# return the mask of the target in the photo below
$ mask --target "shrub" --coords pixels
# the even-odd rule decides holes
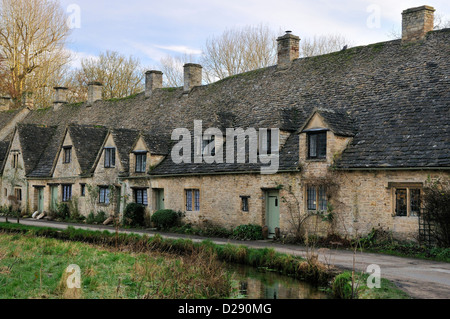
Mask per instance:
[[[101,211],[96,214],[93,212],[90,213],[86,219],[86,223],[89,224],[101,224],[108,218],[106,213],[103,211]]]
[[[126,206],[124,213],[123,220],[123,224],[126,226],[144,226],[145,222],[145,206],[140,204],[135,203],[131,203]]]
[[[437,183],[425,188],[425,194],[424,198],[425,204],[425,211],[426,217],[428,217],[431,223],[435,225],[432,234],[438,245],[442,247],[450,247],[450,186],[441,183]]]
[[[57,204],[56,212],[56,218],[64,221],[70,218],[70,209],[68,205],[69,204],[63,203],[59,203],[61,204]]]
[[[250,225],[241,225],[237,227],[233,230],[233,238],[240,240],[261,240],[263,239],[262,232],[262,226],[249,224]]]
[[[178,219],[179,215],[175,211],[167,209],[163,210],[160,210],[156,212],[152,215],[151,220],[155,224],[158,229],[167,229],[176,226]]]
[[[335,277],[337,278],[333,281],[332,288],[333,293],[336,298],[345,299],[352,299],[352,273],[350,272],[345,272]]]

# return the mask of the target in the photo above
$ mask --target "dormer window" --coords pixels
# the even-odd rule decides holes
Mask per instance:
[[[64,157],[63,162],[65,164],[71,163],[72,156],[72,147],[70,146],[68,146],[63,148],[64,153]]]
[[[135,166],[135,172],[138,173],[146,173],[147,152],[145,151],[142,152],[135,152],[135,161],[136,159]]]
[[[115,167],[116,149],[114,148],[105,148],[105,158],[104,167],[107,168],[113,168]]]
[[[322,130],[320,131],[312,131],[307,133],[308,141],[308,158],[311,159],[324,159],[326,158],[327,148],[327,132]]]

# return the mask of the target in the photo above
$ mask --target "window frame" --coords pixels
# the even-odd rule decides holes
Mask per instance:
[[[21,196],[23,195],[22,192],[22,188],[18,187],[14,188],[14,195],[16,198],[16,200],[21,202],[23,197]]]
[[[149,152],[135,152],[135,173],[146,173],[147,167],[147,153]],[[138,162],[138,158],[143,158],[139,161]],[[140,162],[140,167],[138,167],[138,163]]]
[[[404,183],[406,184],[400,184],[392,186],[392,199],[393,217],[418,217],[423,207],[423,186],[416,184],[410,184]],[[399,214],[399,210],[398,206],[399,202],[398,193],[400,191],[405,191],[406,209],[406,213]],[[411,193],[418,190],[419,194],[418,204],[411,205],[413,198]],[[418,210],[413,210],[413,206],[418,206]]]
[[[327,156],[328,145],[327,141],[328,133],[327,135],[328,130],[317,130],[315,131],[309,131],[306,133],[307,141],[307,159],[312,160],[326,160]],[[311,141],[312,137],[316,137],[315,146],[315,155],[310,154],[312,153]],[[321,152],[325,152],[322,155]]]
[[[110,187],[106,186],[99,186],[99,204],[105,205],[109,205],[110,203],[110,196],[111,192]]]
[[[241,211],[245,212],[249,212],[250,211],[249,202],[250,196],[240,196],[241,200]]]
[[[19,153],[17,152],[13,152],[12,155],[12,167],[13,169],[17,169],[19,165],[18,166],[19,158]]]
[[[72,184],[62,184],[62,202],[65,203],[69,202],[72,198],[73,194],[72,189]],[[66,196],[67,195],[69,196]]]
[[[188,188],[190,189],[185,189],[184,195],[185,199],[185,207],[187,212],[199,212],[201,208],[201,202],[200,189],[198,188]]]
[[[146,188],[134,188],[133,191],[133,198],[135,203],[138,204],[148,207],[148,189]],[[142,202],[139,202],[139,193],[141,193],[141,196]]]
[[[86,195],[86,184],[82,183],[80,183],[80,197],[85,197]]]
[[[116,148],[114,147],[105,147],[104,150],[104,167],[107,168],[115,168],[116,166]]]
[[[72,161],[72,146],[64,146],[63,149],[63,164],[70,164]]]
[[[320,185],[306,185],[305,195],[306,211],[313,212],[328,212],[328,205],[329,201],[328,194],[326,186]],[[313,195],[314,199],[310,197]]]

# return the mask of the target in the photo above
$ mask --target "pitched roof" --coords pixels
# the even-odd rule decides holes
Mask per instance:
[[[17,126],[17,130],[22,151],[22,155],[24,163],[25,174],[27,175],[31,174],[45,153],[45,151],[49,143],[52,139],[56,131],[57,127],[53,126],[49,127],[41,125],[24,124],[20,124]]]
[[[139,135],[139,131],[135,130],[121,129],[115,129],[111,131],[111,132],[118,152],[122,167],[124,171],[121,175],[127,175],[129,171],[129,155],[131,152],[133,146]]]
[[[10,142],[8,141],[0,141],[0,175],[1,175],[4,162],[7,156],[7,154]]]
[[[109,101],[97,101],[90,108],[84,104],[66,105],[55,111],[51,109],[30,112],[23,123],[29,123],[64,126],[71,122],[86,125],[102,125],[110,128],[129,129],[141,131],[156,131],[169,136],[174,128],[187,128],[193,130],[193,120],[202,120],[204,127],[278,128],[294,132],[301,128],[316,108],[330,110],[321,113],[335,132],[348,134],[354,128],[353,141],[336,164],[340,168],[397,168],[450,167],[450,130],[449,126],[450,110],[450,29],[429,32],[425,40],[405,45],[399,40],[352,48],[331,54],[295,60],[288,70],[279,70],[276,66],[240,74],[209,85],[195,88],[185,95],[182,88],[155,90],[149,99],[143,93],[128,99]],[[197,168],[193,168],[192,173],[198,172]]]
[[[101,148],[105,141],[106,136],[108,132],[107,128],[102,126],[80,125],[70,125],[67,130],[70,135],[78,160],[81,169],[82,175],[91,173],[96,160]]]
[[[306,127],[315,114],[319,114],[324,120],[329,129],[338,136],[353,137],[357,131],[355,126],[354,121],[349,115],[341,110],[337,110],[320,108],[318,109],[314,109],[310,118],[307,120],[299,131],[299,133],[304,132]]]

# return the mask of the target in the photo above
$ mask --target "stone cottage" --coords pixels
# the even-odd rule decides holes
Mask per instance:
[[[402,238],[417,238],[424,185],[428,179],[450,180],[450,29],[433,31],[433,7],[424,6],[403,11],[403,39],[352,48],[317,57],[299,58],[300,38],[288,32],[278,39],[278,65],[237,75],[209,85],[202,85],[202,66],[195,64],[185,64],[185,84],[179,88],[163,88],[161,71],[146,72],[146,89],[142,94],[121,100],[102,101],[101,96],[102,83],[89,83],[89,100],[81,104],[66,104],[65,88],[55,88],[55,105],[42,110],[29,104],[16,111],[0,111],[0,205],[8,205],[12,197],[18,199],[23,211],[50,212],[61,202],[73,202],[82,214],[100,210],[121,213],[128,202],[137,202],[146,206],[150,214],[163,208],[184,212],[184,222],[232,227],[249,223],[267,226],[272,236],[278,228],[282,234],[292,235],[308,213],[316,216],[305,220],[306,229],[319,232],[334,231],[344,235],[366,234],[374,228],[383,228]],[[183,150],[184,162],[174,157],[181,154],[173,151],[180,137],[173,131],[195,132],[195,123],[201,121],[203,133],[215,127],[215,134],[206,134],[199,140],[193,135],[188,136],[191,147]],[[222,154],[227,146],[236,151],[229,160],[208,162],[207,156]],[[228,129],[243,132],[244,144],[239,146],[239,137],[217,134]],[[276,172],[267,175],[261,171],[271,161],[278,162]],[[257,152],[257,162],[246,156],[238,160],[241,150]],[[256,144],[251,132],[264,133],[256,135]],[[333,223],[328,219],[330,212],[334,215]]]

